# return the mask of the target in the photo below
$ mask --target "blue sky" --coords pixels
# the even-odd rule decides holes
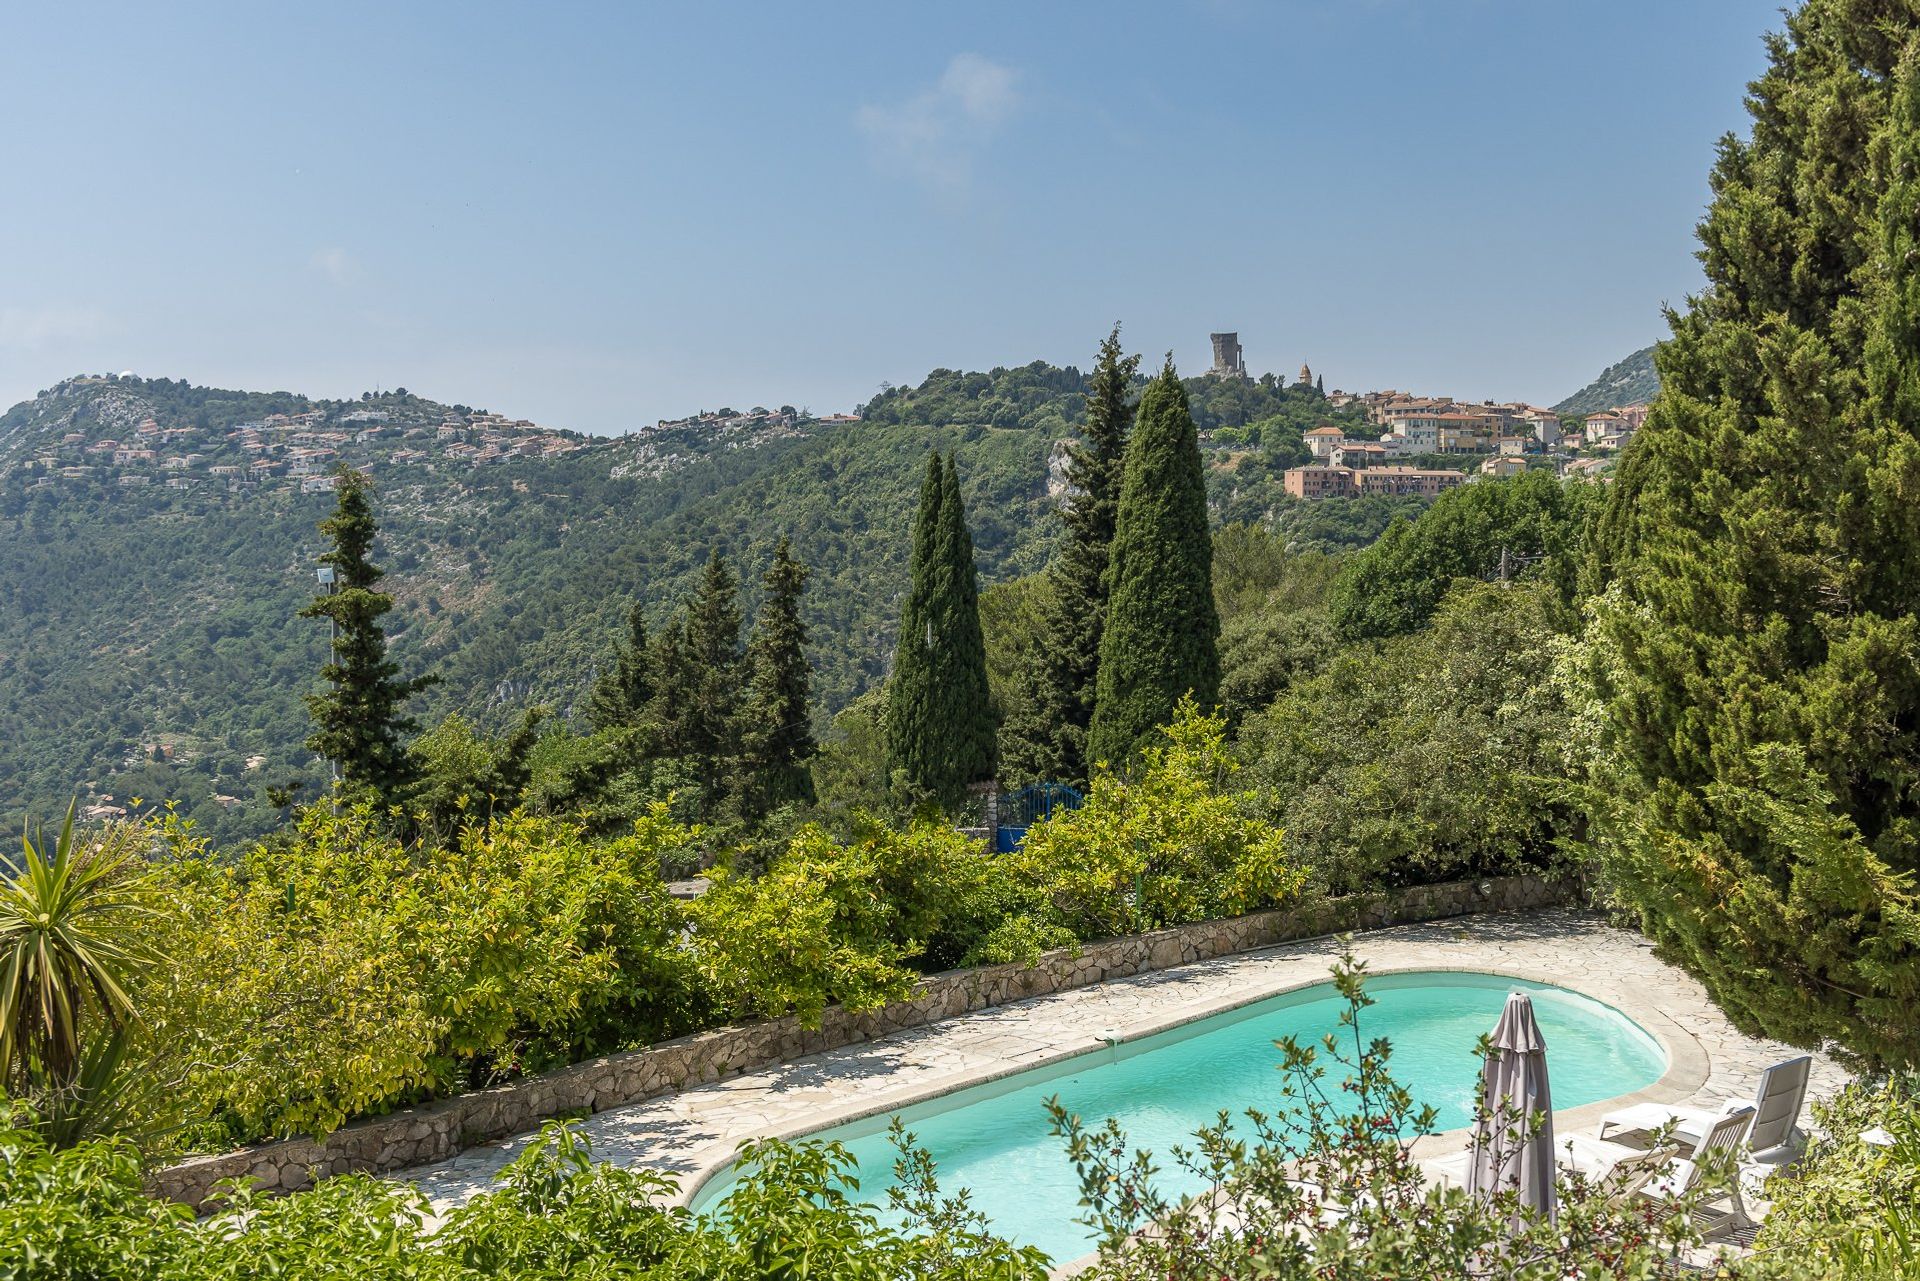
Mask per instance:
[[[0,407],[75,372],[126,369],[220,385],[344,395],[391,386],[602,433],[709,406],[794,403],[830,412],[939,366],[981,368],[1038,359],[1083,365],[1115,319],[1134,348],[1203,368],[1209,330],[1238,329],[1254,370],[1323,370],[1329,384],[1553,401],[1662,331],[1658,308],[1698,286],[1692,239],[1716,137],[1743,126],[1742,87],[1763,67],[1762,32],[1779,27],[1778,0],[1216,0],[1200,3],[546,4],[167,4],[15,4],[0,15]]]

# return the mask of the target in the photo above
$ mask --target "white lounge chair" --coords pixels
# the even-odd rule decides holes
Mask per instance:
[[[1743,1105],[1713,1120],[1687,1157],[1676,1159],[1638,1188],[1637,1195],[1656,1201],[1672,1200],[1686,1193],[1698,1179],[1703,1166],[1721,1154],[1730,1154],[1739,1148],[1757,1114],[1753,1105]],[[1606,1182],[1646,1161],[1648,1150],[1576,1133],[1564,1139],[1562,1166]],[[1728,1211],[1703,1210],[1702,1235],[1708,1239],[1753,1225],[1744,1203],[1738,1178],[1734,1178],[1725,1195],[1732,1202]]]
[[[1747,1144],[1755,1160],[1772,1165],[1788,1154],[1794,1143],[1797,1123],[1807,1093],[1812,1062],[1811,1056],[1801,1056],[1772,1065],[1762,1074],[1752,1104],[1754,1118]],[[1683,1143],[1696,1143],[1717,1120],[1746,1105],[1745,1101],[1728,1100],[1719,1111],[1663,1104],[1638,1104],[1604,1115],[1599,1131],[1600,1138],[1616,1140],[1635,1135],[1646,1136],[1671,1124],[1673,1136]]]

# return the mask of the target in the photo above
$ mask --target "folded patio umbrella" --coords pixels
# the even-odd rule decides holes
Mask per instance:
[[[1521,1207],[1530,1207],[1553,1219],[1557,1211],[1554,1183],[1556,1167],[1545,1044],[1528,994],[1512,992],[1493,1032],[1483,1072],[1484,1115],[1477,1121],[1471,1148],[1467,1185],[1470,1193],[1489,1197],[1502,1189],[1517,1189]],[[1528,1134],[1528,1119],[1538,1113],[1543,1119],[1540,1129]]]

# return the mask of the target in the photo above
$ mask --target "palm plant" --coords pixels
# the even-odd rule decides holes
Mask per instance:
[[[113,827],[97,844],[76,846],[71,804],[57,842],[48,850],[44,836],[23,835],[23,857],[12,878],[0,881],[0,1087],[17,1096],[71,1093],[89,1070],[90,1045],[121,1040],[138,1018],[129,986],[150,957],[136,935],[140,917],[147,911],[132,886],[136,829]]]

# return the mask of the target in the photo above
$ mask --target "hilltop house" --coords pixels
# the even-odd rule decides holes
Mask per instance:
[[[1345,442],[1345,434],[1341,428],[1330,425],[1324,425],[1304,432],[1303,441],[1314,458],[1320,460],[1330,460]]]

